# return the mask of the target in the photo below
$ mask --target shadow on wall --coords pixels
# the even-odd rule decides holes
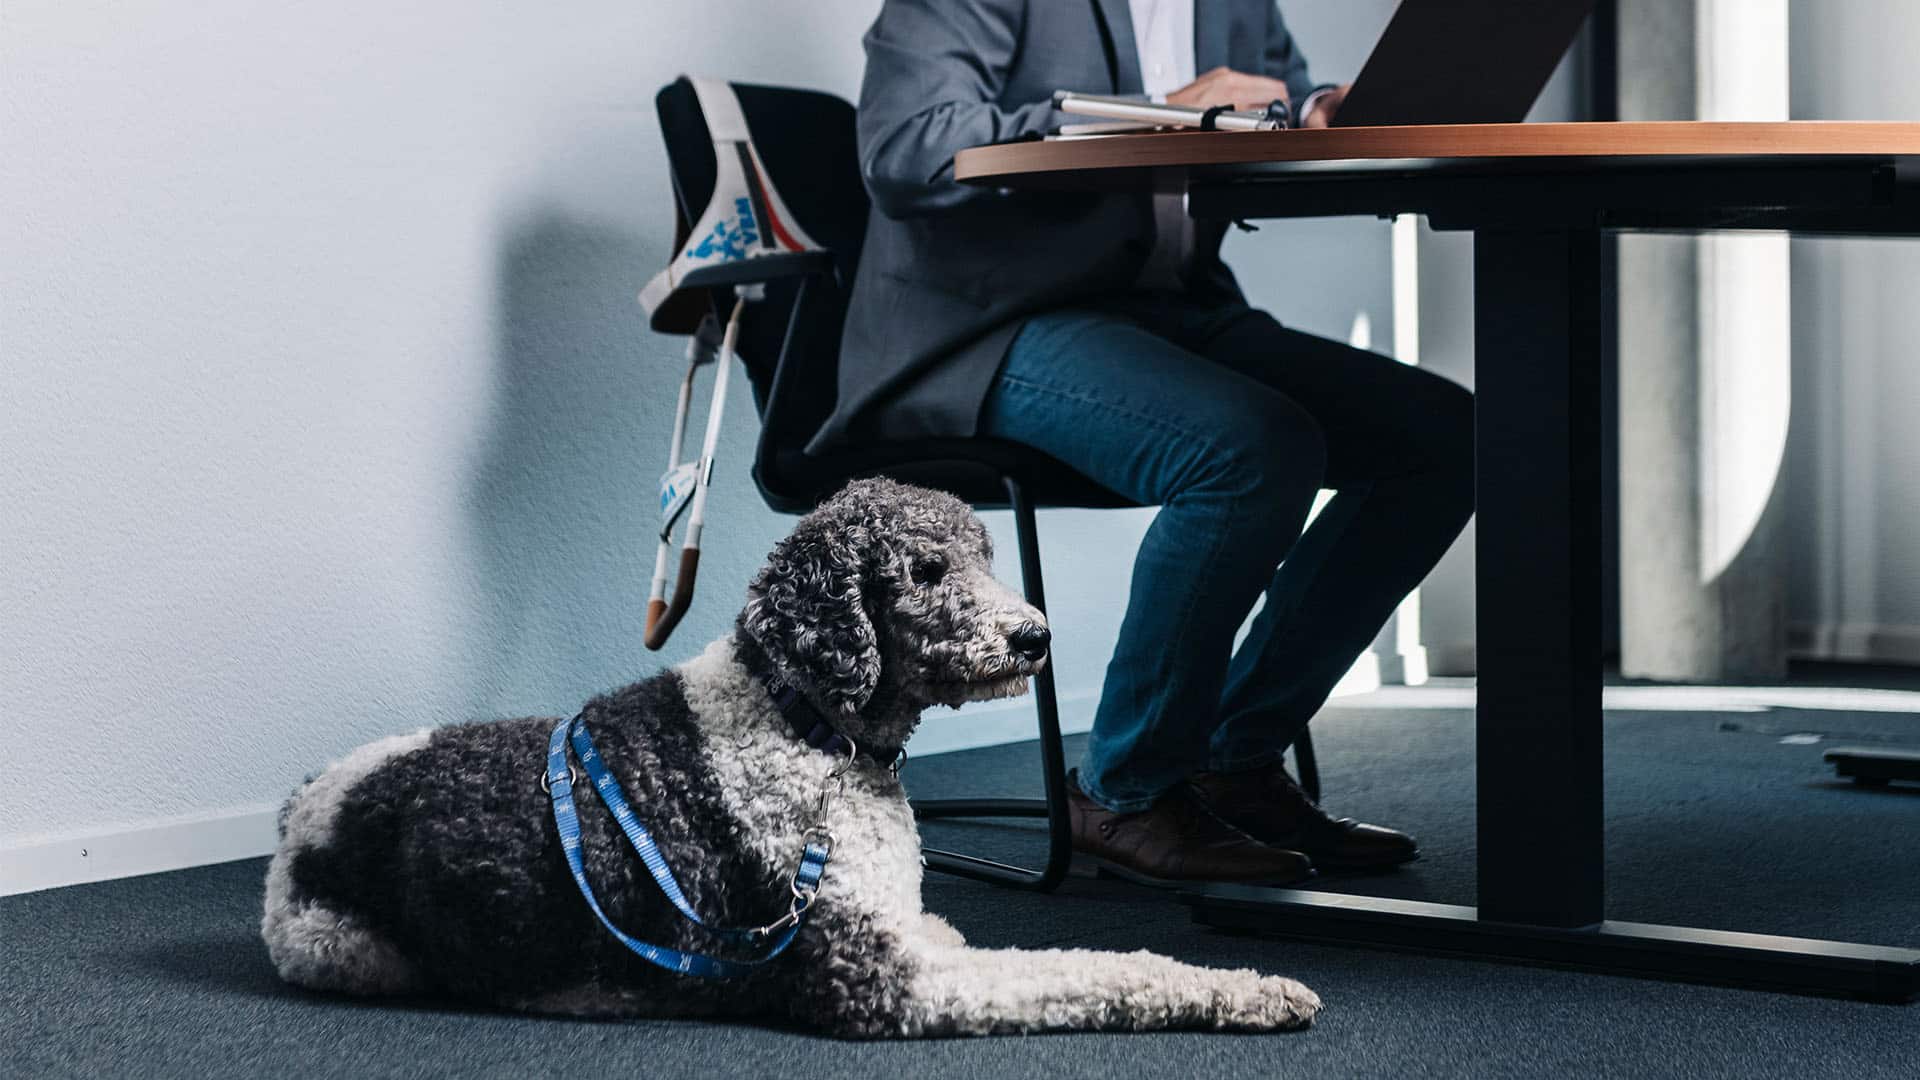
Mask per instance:
[[[694,653],[730,626],[748,577],[789,523],[761,506],[747,473],[755,424],[744,379],[735,379],[721,445],[698,597],[667,650],[652,655],[641,644],[657,531],[656,498],[682,365],[682,340],[652,334],[634,294],[662,257],[664,245],[544,210],[506,228],[496,269],[496,385],[492,412],[483,430],[469,507],[479,574],[477,651],[486,657],[474,693],[476,715],[560,714],[597,692],[632,681]],[[705,385],[697,393],[689,442],[696,446],[704,416]]]

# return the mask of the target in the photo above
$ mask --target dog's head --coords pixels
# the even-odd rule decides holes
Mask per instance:
[[[992,542],[968,506],[950,495],[884,480],[861,480],[851,484],[802,519],[791,535],[779,543],[751,585],[739,625],[765,652],[778,672],[857,740],[865,729],[919,713],[925,706],[1018,695],[1045,662],[1049,637],[1044,615],[991,576]]]

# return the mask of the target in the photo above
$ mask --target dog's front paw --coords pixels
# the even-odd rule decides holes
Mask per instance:
[[[1321,1000],[1313,990],[1293,979],[1245,971],[1232,973],[1237,977],[1220,988],[1215,1000],[1215,1025],[1221,1029],[1244,1031],[1277,1031],[1304,1028],[1312,1023],[1321,1006]]]

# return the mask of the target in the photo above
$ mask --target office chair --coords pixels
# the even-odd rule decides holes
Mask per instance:
[[[864,236],[869,203],[858,169],[854,108],[835,96],[820,92],[732,83],[759,157],[798,223],[825,251],[755,259],[698,271],[683,280],[685,287],[711,287],[714,310],[723,315],[731,307],[735,285],[760,284],[766,295],[743,311],[737,351],[745,366],[762,425],[751,476],[767,505],[776,512],[804,514],[851,479],[880,476],[948,491],[979,509],[1012,509],[1024,591],[1029,604],[1046,611],[1035,516],[1036,506],[1105,508],[1137,506],[1035,449],[990,438],[930,439],[865,444],[815,456],[803,450],[835,405],[841,327]],[[1044,798],[977,798],[912,801],[917,819],[985,817],[1044,818],[1048,824],[1048,855],[1041,869],[1028,869],[962,853],[927,849],[929,868],[1037,892],[1052,890],[1069,870],[1071,851],[1065,772],[1053,666],[1048,664],[1034,679]],[[681,238],[699,218],[716,184],[715,151],[693,85],[684,77],[660,90],[655,103],[666,145]],[[1293,749],[1302,786],[1317,799],[1320,785],[1310,740],[1303,732]]]

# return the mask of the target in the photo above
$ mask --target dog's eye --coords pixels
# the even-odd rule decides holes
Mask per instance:
[[[931,555],[916,560],[911,569],[911,578],[916,585],[925,586],[935,584],[941,580],[948,568],[946,560],[943,556]]]

